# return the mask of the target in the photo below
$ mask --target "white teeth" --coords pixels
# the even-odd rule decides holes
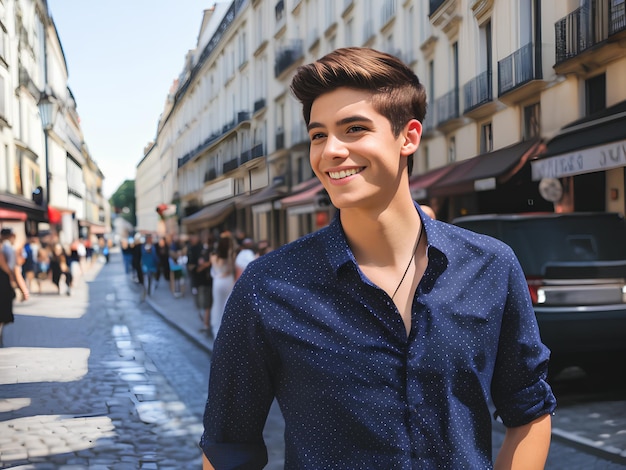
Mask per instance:
[[[358,173],[362,170],[360,169],[350,169],[346,170],[342,170],[337,172],[329,172],[329,176],[333,179],[341,179]]]

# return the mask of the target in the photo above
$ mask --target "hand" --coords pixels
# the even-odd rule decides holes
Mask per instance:
[[[21,290],[22,294],[22,302],[23,302],[29,299],[29,293],[28,289],[23,289]]]

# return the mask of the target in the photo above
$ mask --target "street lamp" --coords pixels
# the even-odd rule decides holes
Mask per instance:
[[[50,184],[51,174],[49,164],[49,159],[48,138],[49,132],[54,126],[59,108],[58,103],[54,95],[48,94],[45,90],[42,91],[38,102],[38,106],[44,132],[45,165],[46,173],[46,191],[45,196],[46,208],[47,210],[50,200]]]

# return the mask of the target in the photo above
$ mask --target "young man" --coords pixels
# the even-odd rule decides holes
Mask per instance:
[[[490,401],[508,429],[494,467],[536,469],[544,467],[550,440],[550,417],[556,401],[545,379],[549,353],[540,338],[523,273],[511,249],[501,242],[428,218],[411,198],[408,183],[412,156],[419,146],[426,105],[425,90],[414,73],[396,58],[369,49],[351,48],[338,50],[298,70],[291,88],[301,102],[311,141],[310,162],[339,213],[328,227],[259,258],[249,265],[231,294],[214,350],[202,440],[205,469],[262,468],[267,459],[262,433],[268,409],[276,396],[285,419],[285,469],[371,469],[492,468]]]

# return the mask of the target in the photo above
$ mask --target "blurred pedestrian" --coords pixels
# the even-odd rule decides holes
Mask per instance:
[[[11,228],[4,228],[0,230],[0,238],[2,245],[0,252],[0,346],[2,346],[2,332],[4,325],[14,322],[13,307],[13,302],[16,296],[15,288],[19,288],[22,294],[22,298],[25,302],[29,297],[29,292],[22,276],[21,269],[17,264],[17,259],[13,244],[15,241],[15,234]]]
[[[134,238],[123,238],[120,243],[123,261],[125,272],[127,274],[132,274],[133,266],[133,258]]]
[[[256,258],[255,248],[253,240],[249,238],[244,238],[241,243],[241,248],[237,254],[235,260],[235,281],[237,281],[247,266],[252,261]]]
[[[153,236],[149,234],[145,236],[145,240],[141,248],[141,270],[143,273],[145,279],[147,279],[147,286],[143,285],[142,298],[146,295],[151,295],[153,287],[156,287],[156,274],[158,270],[158,262],[159,262],[156,248],[153,243]]]
[[[436,220],[436,215],[434,211],[430,206],[426,205],[420,205],[420,206],[425,214],[429,216],[431,219]]]
[[[211,328],[213,337],[216,338],[220,327],[222,318],[227,300],[233,288],[234,283],[233,239],[230,232],[223,232],[218,239],[216,250],[211,256],[211,268],[213,300],[210,314]]]
[[[66,295],[71,295],[71,290],[73,279],[70,267],[68,261],[69,256],[65,248],[60,243],[56,243],[53,247],[50,262],[50,268],[52,276],[52,283],[56,286],[58,295],[61,295],[61,277],[64,277],[66,288]]]
[[[37,275],[39,267],[37,261],[38,253],[40,246],[37,236],[31,235],[23,246],[21,255],[23,260],[22,267],[22,273],[28,290],[32,293],[32,284]]]
[[[202,331],[205,331],[212,335],[211,324],[211,311],[213,300],[213,279],[211,273],[211,249],[208,243],[202,246],[202,250],[197,260],[194,277],[194,284],[197,290],[196,298],[196,305],[200,313],[203,324]]]
[[[257,244],[257,257],[264,255],[272,251],[272,247],[269,242],[268,240],[260,240]]]
[[[196,270],[198,265],[198,261],[203,251],[203,245],[197,232],[189,235],[189,243],[187,249],[187,270],[190,281],[192,295],[197,296]]]
[[[165,283],[169,285],[170,283],[170,252],[169,245],[165,237],[160,237],[157,242],[156,249],[158,260],[158,269],[156,275],[156,280],[157,284],[162,277]]]

